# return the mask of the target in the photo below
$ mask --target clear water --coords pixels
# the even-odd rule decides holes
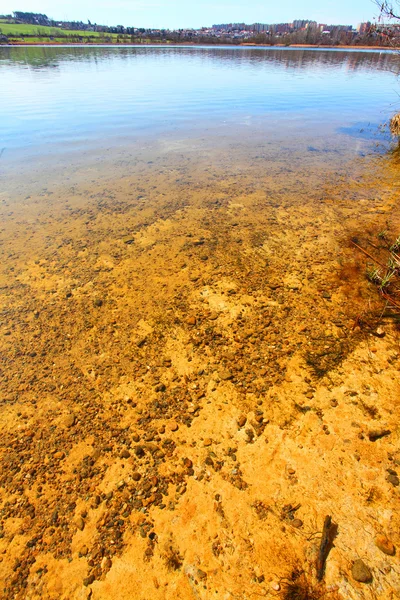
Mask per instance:
[[[360,149],[359,139],[369,139],[372,146],[377,137],[383,139],[379,127],[398,108],[397,79],[400,61],[396,54],[379,51],[351,51],[272,48],[148,47],[0,47],[0,147],[2,165],[26,155],[32,159],[66,150],[76,159],[85,151],[109,148],[122,143],[132,148],[139,139],[184,136],[238,135],[242,141],[264,133],[275,140],[290,137],[292,144],[301,139],[329,138],[329,143],[345,144]]]

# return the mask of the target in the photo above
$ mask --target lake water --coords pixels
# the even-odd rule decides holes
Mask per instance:
[[[0,141],[3,162],[26,155],[32,157],[68,150],[75,154],[88,149],[98,150],[121,144],[133,147],[137,140],[150,137],[178,137],[228,135],[250,138],[262,132],[279,140],[288,135],[293,143],[300,137],[307,137],[336,136],[338,146],[345,140],[353,148],[360,148],[355,139],[379,136],[378,128],[396,110],[396,75],[399,71],[398,56],[389,52],[270,48],[148,47],[14,47],[0,49],[1,112]]]

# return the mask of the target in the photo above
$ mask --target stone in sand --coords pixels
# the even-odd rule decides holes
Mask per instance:
[[[367,565],[360,559],[359,559],[354,562],[352,569],[352,575],[354,580],[360,582],[364,583],[368,583],[372,581],[372,575],[371,571]]]

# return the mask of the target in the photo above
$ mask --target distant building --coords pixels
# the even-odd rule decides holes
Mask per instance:
[[[357,27],[357,32],[361,35],[365,34],[369,32],[371,28],[371,22],[368,21],[368,22],[359,23]]]

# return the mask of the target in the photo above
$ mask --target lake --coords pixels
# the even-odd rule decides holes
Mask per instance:
[[[308,49],[222,47],[147,47],[22,47],[0,48],[1,108],[0,141],[3,162],[24,156],[36,157],[70,149],[74,155],[88,149],[99,150],[122,144],[133,147],[138,140],[157,137],[236,135],[250,140],[254,134],[290,138],[292,144],[300,137],[329,138],[329,142],[359,148],[358,139],[377,136],[381,140],[378,130],[396,108],[396,76],[400,68],[397,55],[387,51],[352,51]]]

